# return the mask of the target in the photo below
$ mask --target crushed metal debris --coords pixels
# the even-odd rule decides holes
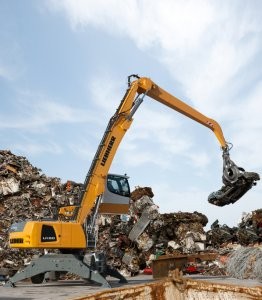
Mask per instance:
[[[117,269],[125,276],[134,276],[140,273],[151,274],[153,261],[164,255],[188,255],[206,253],[217,254],[216,259],[201,260],[196,258],[188,261],[183,270],[184,273],[200,273],[210,275],[224,275],[230,273],[233,277],[238,275],[231,273],[241,256],[246,257],[247,253],[239,252],[234,256],[239,247],[257,249],[262,243],[262,208],[243,215],[242,220],[238,226],[231,228],[226,225],[220,225],[218,220],[213,223],[210,230],[206,231],[204,229],[208,222],[208,218],[200,212],[179,212],[160,214],[157,205],[153,202],[154,193],[150,187],[138,187],[131,193],[131,199],[129,215],[114,216],[110,215],[100,215],[97,221],[97,250],[106,253],[108,260],[108,264]],[[28,219],[37,220],[45,218],[57,218],[59,207],[69,205],[76,204],[81,193],[82,185],[74,182],[66,183],[61,183],[60,179],[55,177],[48,177],[39,169],[31,165],[29,161],[23,156],[17,156],[6,150],[0,150],[0,268],[5,271],[18,269],[29,262],[33,256],[41,254],[39,250],[29,249],[24,250],[18,249],[10,249],[8,245],[8,230],[13,223]],[[261,278],[261,273],[257,272],[248,275],[245,271],[246,276]],[[260,257],[260,266],[255,268],[261,270],[261,255]]]
[[[237,249],[232,253],[228,256],[227,271],[228,275],[235,278],[242,279],[257,279],[262,280],[262,249],[251,247],[242,247]]]
[[[39,250],[34,250],[10,249],[8,243],[9,228],[13,223],[26,220],[26,219],[39,220],[43,218],[57,218],[57,214],[59,207],[66,205],[73,199],[77,199],[80,193],[81,188],[81,184],[72,184],[69,192],[66,184],[62,184],[59,178],[52,177],[48,177],[39,169],[31,165],[25,157],[21,156],[17,156],[6,150],[1,150],[0,153],[0,268],[18,268],[27,263],[30,258],[34,255],[39,254]]]

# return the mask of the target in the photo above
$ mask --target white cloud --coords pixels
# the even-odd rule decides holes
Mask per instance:
[[[51,100],[47,97],[39,93],[29,92],[27,91],[20,94],[19,98],[16,103],[18,107],[17,111],[13,117],[10,113],[8,116],[2,114],[0,121],[0,129],[17,129],[31,131],[39,130],[39,129],[43,130],[47,129],[49,125],[53,124],[66,123],[77,123],[93,121],[96,119],[93,114],[82,109],[73,107],[73,106],[60,103],[55,100]]]
[[[137,1],[129,0],[125,1],[113,0],[106,1],[102,0],[94,1],[83,0],[75,1],[69,0],[61,1],[51,0],[49,3],[49,9],[62,10],[67,15],[73,28],[77,29],[78,26],[83,27],[90,25],[101,28],[113,34],[127,35],[131,37],[141,48],[150,47],[155,44],[159,45],[164,49],[168,49],[178,45],[181,46],[190,46],[196,44],[199,38],[206,29],[212,19],[214,11],[211,5],[207,2],[203,0],[199,1],[172,1],[168,0],[158,1],[151,0]],[[172,37],[170,40],[170,33],[172,33]]]
[[[154,49],[155,58],[163,63],[174,78],[180,81],[183,85],[187,94],[200,110],[204,109],[207,113],[216,111],[223,112],[223,106],[228,100],[228,96],[235,93],[236,87],[231,83],[261,49],[261,40],[260,36],[262,27],[259,12],[262,7],[261,2],[257,1],[250,2],[242,1],[206,1],[202,0],[194,1],[174,1],[170,0],[158,1],[151,0],[137,1],[119,1],[115,0],[107,1],[75,1],[71,0],[59,1],[51,0],[49,4],[51,8],[64,11],[74,28],[80,27],[94,26],[115,35],[126,36],[133,40],[138,47],[146,51]]]
[[[118,80],[117,78],[112,78],[112,75],[109,75],[104,69],[103,73],[95,74],[92,78],[88,83],[88,87],[91,95],[91,100],[96,107],[99,108],[100,112],[105,116],[109,116],[114,114],[123,96],[120,92],[125,93],[121,90],[121,86],[122,80]]]
[[[48,5],[51,10],[62,10],[66,15],[69,19],[71,24],[74,29],[77,29],[77,27],[84,27],[90,24],[96,27],[101,27],[105,28],[112,33],[116,30],[119,33],[123,33],[127,30],[129,30],[129,24],[132,24],[138,17],[137,5],[136,1],[129,1],[131,0],[123,1],[114,0],[108,1],[99,0],[95,1],[84,0],[74,1],[67,0],[63,1],[49,0]],[[121,25],[124,17],[127,21],[127,23],[125,22]],[[123,12],[126,15],[122,15]]]
[[[12,149],[24,153],[28,156],[35,155],[44,154],[42,153],[56,154],[60,154],[62,153],[62,149],[58,144],[54,142],[36,143],[35,141],[29,140],[27,138],[27,141],[23,143],[15,143],[12,145]]]

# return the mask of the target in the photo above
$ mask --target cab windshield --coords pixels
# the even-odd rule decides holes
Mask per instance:
[[[107,187],[110,192],[123,196],[130,197],[130,189],[129,185],[128,180],[127,178],[119,175],[113,175],[111,174],[107,176]]]

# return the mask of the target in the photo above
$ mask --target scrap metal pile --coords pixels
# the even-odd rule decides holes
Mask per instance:
[[[152,266],[152,260],[156,258],[160,255],[167,255],[188,254],[204,252],[218,252],[218,260],[211,262],[201,262],[193,271],[213,275],[226,275],[226,260],[228,255],[233,252],[236,246],[259,245],[262,241],[262,209],[244,215],[241,222],[238,227],[231,228],[226,225],[219,225],[218,221],[213,223],[210,230],[206,232],[203,227],[209,222],[206,216],[198,212],[191,213],[187,212],[181,212],[166,214],[160,214],[157,207],[152,200],[153,193],[150,187],[142,188],[139,187],[132,192],[131,196],[130,215],[124,220],[117,216],[101,216],[99,222],[99,231],[97,248],[107,254],[110,264],[114,267],[120,270],[123,275],[130,276],[138,274],[142,270]]]
[[[240,279],[257,279],[262,281],[262,249],[255,247],[241,247],[234,251],[229,255],[227,264],[226,268],[227,270],[227,274],[232,277]]]
[[[69,192],[66,188],[66,184],[61,184],[60,179],[52,177],[48,177],[41,172],[41,170],[31,165],[25,157],[21,156],[17,156],[8,151],[1,150],[0,153],[0,268],[16,268],[24,264],[24,261],[40,251],[32,250],[10,249],[8,245],[8,231],[12,223],[29,219],[35,220],[43,218],[55,218],[59,207],[65,205],[69,204],[70,199],[77,198],[80,191],[80,185],[72,185],[72,188]]]
[[[183,253],[194,253],[205,249],[206,234],[203,228],[209,221],[206,216],[198,212],[191,213],[187,212],[181,212],[165,214],[160,214],[157,207],[152,200],[153,194],[152,190],[148,187],[134,189],[131,195],[131,200],[130,213],[125,220],[119,216],[101,216],[99,220],[99,230],[97,248],[107,254],[109,264],[118,269],[125,275],[136,275],[142,270],[151,265],[151,261],[157,256],[164,254]]]
[[[262,242],[262,209],[258,209],[249,213],[243,213],[242,219],[240,223],[239,223],[237,227],[230,227],[225,224],[221,226],[217,219],[211,226],[211,230],[207,231],[207,241],[212,247],[216,248],[230,244],[236,244],[246,246],[254,244],[258,244]]]
[[[166,214],[160,214],[153,200],[154,195],[150,187],[137,187],[131,195],[130,215],[115,216],[107,215],[100,216],[97,222],[98,227],[97,250],[103,251],[107,254],[108,264],[118,269],[125,276],[135,275],[151,266],[152,260],[162,255],[188,254],[206,251],[216,252],[222,255],[230,253],[233,248],[229,245],[241,245],[246,246],[262,243],[262,208],[245,215],[238,227],[231,228],[226,225],[219,225],[218,221],[214,223],[209,231],[205,232],[204,228],[208,222],[207,217],[199,212],[178,212]],[[0,268],[7,268],[18,269],[31,259],[32,255],[39,254],[39,250],[33,250],[10,249],[8,245],[8,231],[12,223],[30,219],[34,220],[46,218],[56,218],[59,207],[77,203],[83,185],[71,182],[70,186],[62,183],[59,178],[49,177],[43,174],[41,170],[31,165],[25,157],[15,155],[8,151],[0,150]],[[226,273],[225,265],[221,266],[220,262],[215,262],[201,265],[206,274],[219,275]]]

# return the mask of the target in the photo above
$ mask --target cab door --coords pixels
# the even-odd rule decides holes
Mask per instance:
[[[108,174],[105,188],[100,204],[98,212],[102,214],[126,214],[129,212],[130,194],[130,189],[128,179],[128,177],[124,175]]]

